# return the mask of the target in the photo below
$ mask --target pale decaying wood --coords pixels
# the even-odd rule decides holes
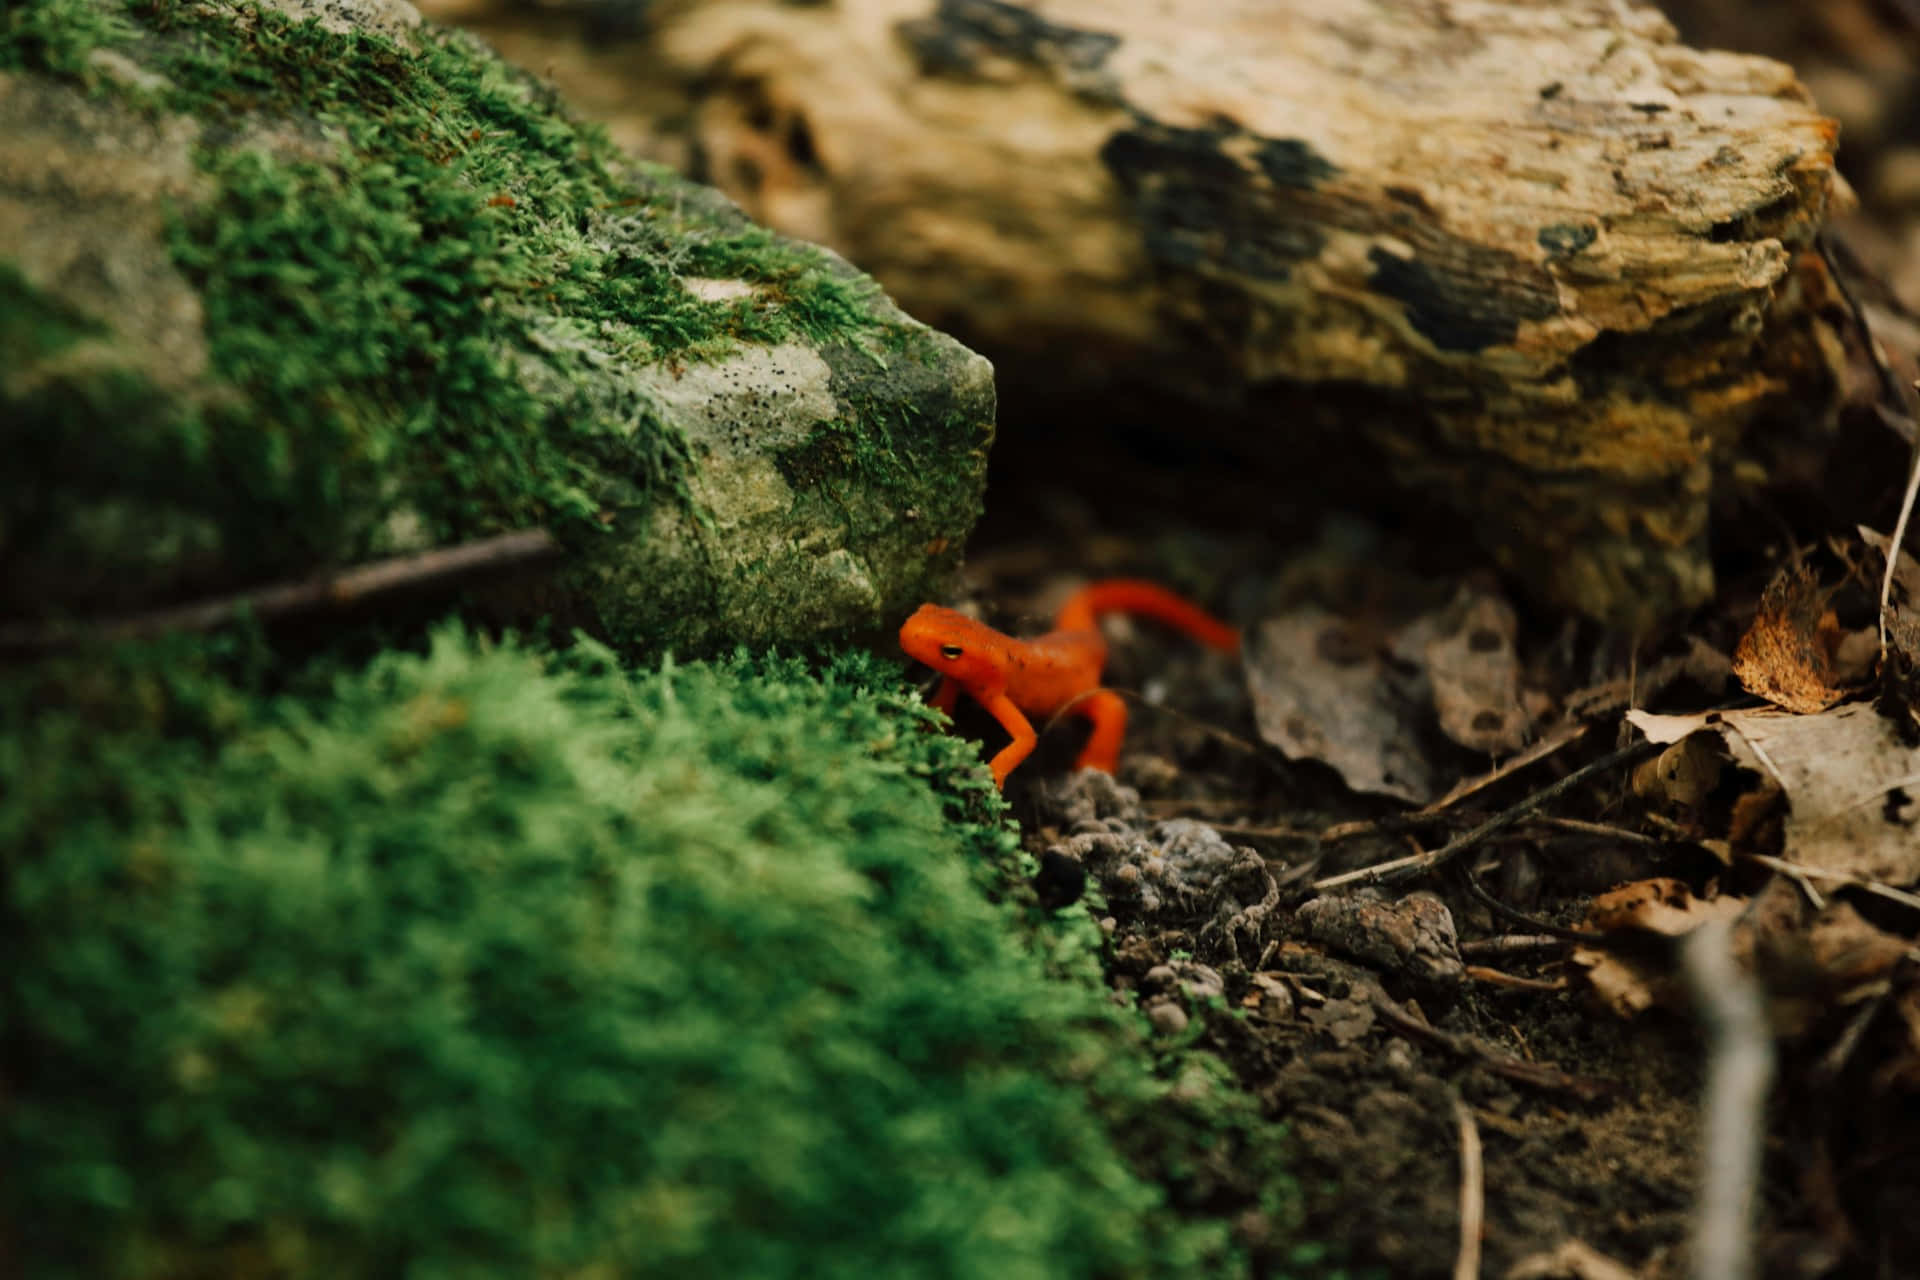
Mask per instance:
[[[1711,591],[1705,536],[1709,494],[1753,422],[1789,401],[1800,421],[1822,422],[1834,392],[1837,344],[1815,313],[1829,301],[1824,271],[1806,252],[1834,194],[1834,130],[1781,63],[1682,47],[1656,11],[1620,0],[834,0],[662,0],[647,9],[654,66],[687,88],[686,128],[701,172],[771,227],[833,245],[882,280],[906,308],[1000,358],[1009,351],[1149,380],[1208,405],[1207,421],[1287,456],[1301,383],[1364,388],[1386,406],[1366,426],[1408,485],[1468,517],[1497,558],[1551,599],[1622,620],[1641,620]]]

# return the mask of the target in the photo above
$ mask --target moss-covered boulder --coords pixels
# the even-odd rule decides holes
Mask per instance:
[[[0,10],[0,456],[0,619],[97,616],[526,526],[548,526],[570,549],[566,568],[535,607],[659,649],[882,626],[935,588],[976,518],[994,412],[985,361],[900,314],[871,282],[828,253],[765,233],[714,193],[626,160],[475,41],[425,26],[398,0],[286,0],[277,8],[203,0],[14,0]]]
[[[872,661],[844,662],[815,679],[794,663],[691,664],[633,678],[591,646],[560,658],[442,630],[427,653],[272,671],[277,695],[220,673],[207,645],[56,665],[0,683],[0,927],[8,941],[0,991],[0,1237],[9,1266],[36,1276],[912,1275],[986,1278],[1222,1274],[1232,1255],[1225,1219],[1247,1207],[1220,1178],[1270,1179],[1279,1157],[1272,1130],[1198,1062],[1177,1079],[1156,1079],[1132,1014],[1080,974],[1099,930],[1082,914],[1017,943],[1016,911],[981,892],[1010,854],[998,797],[982,778],[942,800],[932,786],[967,754]]]

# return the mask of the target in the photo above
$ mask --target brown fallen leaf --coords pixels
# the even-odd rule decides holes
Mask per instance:
[[[1898,888],[1920,883],[1920,749],[1907,745],[1898,723],[1880,716],[1872,705],[1855,702],[1805,716],[1769,709],[1668,716],[1629,711],[1627,720],[1653,741],[1675,742],[1703,730],[1719,736],[1739,766],[1767,779],[1781,790],[1787,805],[1782,855],[1798,864]]]
[[[1891,584],[1884,618],[1886,649],[1885,687],[1896,695],[1912,716],[1920,717],[1920,563],[1903,549],[1899,554]],[[1858,532],[1863,541],[1878,554],[1882,575],[1891,545],[1890,537],[1860,525]]]
[[[1526,746],[1536,718],[1523,701],[1514,641],[1517,624],[1511,606],[1486,590],[1463,586],[1452,602],[1399,624],[1347,620],[1313,604],[1296,607],[1251,628],[1245,655],[1246,676],[1260,736],[1292,758],[1314,758],[1335,768],[1350,788],[1422,803],[1433,800],[1457,772],[1457,760],[1443,750],[1440,764],[1432,757],[1435,724],[1449,740],[1476,752],[1507,755]]]
[[[1388,661],[1383,639],[1318,607],[1308,606],[1261,622],[1251,633],[1245,659],[1245,671],[1259,734],[1292,758],[1315,758],[1336,769],[1349,788],[1424,804],[1440,789],[1416,727],[1419,709],[1427,694],[1424,678]]]
[[[1825,988],[1833,992],[1840,1003],[1851,1003],[1861,995],[1861,988],[1880,980],[1913,951],[1915,944],[1886,932],[1869,923],[1847,902],[1830,903],[1807,932],[1811,957]]]
[[[1424,644],[1424,657],[1440,727],[1449,738],[1466,748],[1491,754],[1511,753],[1526,746],[1533,719],[1520,703],[1520,665],[1516,648],[1517,618],[1512,606],[1496,595],[1465,586],[1437,620],[1437,632]]]
[[[1832,591],[1822,588],[1803,565],[1783,567],[1765,588],[1756,616],[1736,648],[1732,668],[1744,689],[1788,710],[1806,714],[1824,710],[1846,697],[1848,691],[1837,684],[1835,652],[1842,635],[1833,611],[1826,606]]]
[[[1553,1251],[1535,1254],[1516,1262],[1504,1275],[1504,1280],[1637,1280],[1636,1272],[1578,1240],[1568,1240]]]
[[[1604,933],[1631,932],[1678,938],[1712,919],[1737,915],[1747,902],[1737,897],[1696,898],[1681,880],[1656,878],[1629,884],[1594,898],[1587,916],[1587,927]],[[1654,1006],[1683,1007],[1688,1002],[1682,981],[1663,959],[1582,945],[1572,952],[1568,962],[1583,972],[1594,994],[1619,1017],[1630,1018]]]

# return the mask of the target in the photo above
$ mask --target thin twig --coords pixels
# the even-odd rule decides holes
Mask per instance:
[[[1504,761],[1489,772],[1462,781],[1437,800],[1407,816],[1421,818],[1438,815],[1462,800],[1526,767],[1547,757],[1585,736],[1591,727],[1590,723],[1576,722],[1562,726],[1547,737]]]
[[[1524,768],[1549,756],[1585,735],[1590,726],[1577,723],[1564,726],[1554,734],[1503,762],[1491,771],[1463,781],[1437,800],[1419,809],[1382,818],[1350,821],[1332,825],[1319,833],[1322,843],[1331,843],[1369,834],[1396,835],[1433,824],[1447,817],[1453,805]]]
[[[249,614],[264,619],[342,607],[365,599],[440,582],[471,573],[504,570],[558,555],[562,546],[545,529],[530,529],[436,550],[375,561],[342,571],[140,614],[85,623],[0,625],[0,653],[31,654],[95,643],[148,637],[168,632],[209,630]]]
[[[1756,981],[1733,959],[1731,921],[1711,920],[1692,931],[1682,945],[1682,966],[1708,1031],[1708,1059],[1702,1184],[1697,1205],[1693,1243],[1693,1274],[1697,1280],[1746,1280],[1753,1272],[1751,1229],[1760,1170],[1765,1107],[1773,1071],[1773,1050],[1762,994]]]
[[[1316,893],[1354,885],[1378,885],[1418,876],[1443,865],[1485,840],[1488,836],[1527,817],[1537,809],[1595,775],[1657,754],[1660,745],[1643,740],[1619,749],[1576,770],[1452,840],[1436,850],[1329,877],[1311,884]]]
[[[1462,1099],[1455,1095],[1453,1106],[1459,1137],[1460,1159],[1460,1240],[1454,1271],[1454,1280],[1477,1280],[1480,1271],[1481,1241],[1484,1224],[1484,1181],[1481,1140],[1470,1111]]]
[[[1532,1087],[1569,1094],[1583,1102],[1599,1101],[1616,1094],[1617,1086],[1605,1080],[1574,1075],[1546,1065],[1529,1062],[1502,1054],[1472,1037],[1443,1031],[1405,1012],[1380,992],[1370,1003],[1381,1020],[1394,1030],[1435,1045],[1504,1078]]]
[[[1920,911],[1920,896],[1880,882],[1867,880],[1847,873],[1787,861],[1773,856],[1747,853],[1738,856],[1795,878],[1818,879],[1853,887]]]
[[[1459,949],[1463,957],[1507,956],[1565,949],[1569,944],[1568,940],[1545,934],[1511,935],[1461,942]]]
[[[1541,823],[1567,832],[1616,839],[1626,843],[1652,845],[1667,845],[1670,841],[1613,825],[1568,818],[1546,816],[1535,820]]]
[[[1551,979],[1529,978],[1480,965],[1468,965],[1463,968],[1467,978],[1490,986],[1544,993],[1551,993],[1565,990],[1568,984],[1564,976]]]
[[[1915,502],[1920,493],[1920,422],[1916,419],[1910,394],[1890,368],[1871,329],[1864,310],[1839,268],[1829,236],[1822,235],[1817,239],[1829,273],[1847,305],[1882,385],[1881,404],[1883,414],[1891,414],[1893,423],[1905,424],[1911,451],[1906,486],[1890,540],[1878,599],[1880,668],[1887,672],[1888,623],[1892,586]]]
[[[1469,863],[1460,863],[1456,868],[1459,879],[1470,895],[1494,913],[1516,924],[1542,934],[1552,935],[1569,942],[1590,946],[1618,948],[1624,941],[1616,935],[1564,928],[1521,911],[1495,898],[1484,888]]]

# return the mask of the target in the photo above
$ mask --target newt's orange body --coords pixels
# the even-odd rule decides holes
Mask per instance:
[[[1118,579],[1092,583],[1071,597],[1057,614],[1054,631],[1028,641],[1010,637],[953,610],[932,604],[922,605],[902,626],[899,639],[906,654],[940,672],[943,678],[930,703],[948,713],[963,690],[1006,728],[1013,740],[989,762],[997,786],[1033,751],[1038,736],[1028,718],[1070,712],[1090,720],[1093,729],[1076,765],[1112,773],[1116,765],[1127,719],[1127,706],[1118,695],[1099,686],[1109,649],[1098,627],[1098,616],[1111,612],[1138,614],[1169,624],[1226,653],[1239,650],[1238,632],[1175,594],[1145,581]]]

